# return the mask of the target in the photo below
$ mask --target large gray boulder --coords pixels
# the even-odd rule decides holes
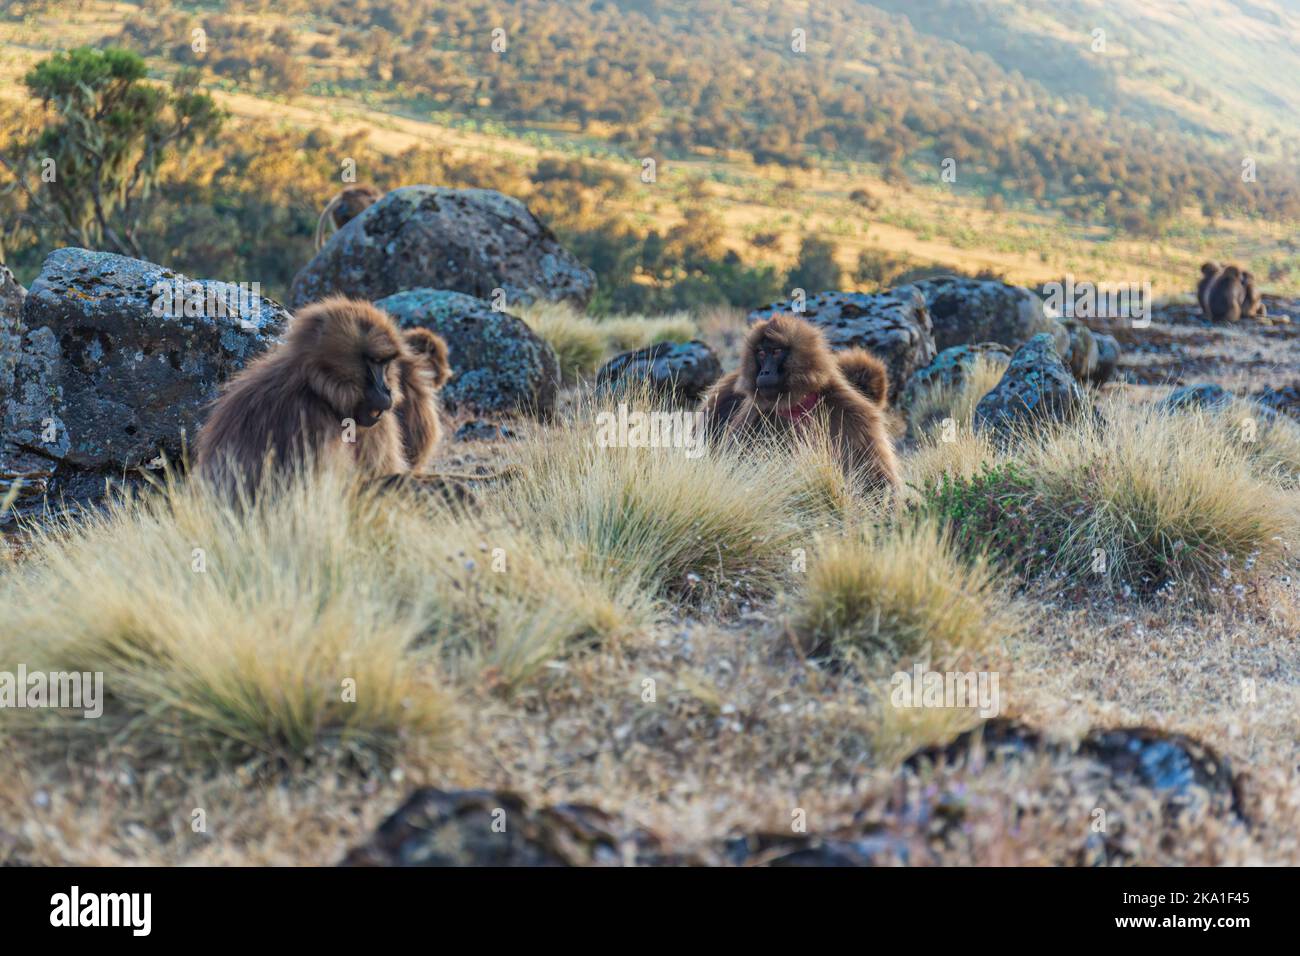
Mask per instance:
[[[494,309],[488,302],[458,292],[432,289],[411,289],[375,301],[404,328],[424,327],[438,334],[447,341],[452,377],[441,393],[443,404],[450,409],[492,414],[526,411],[546,419],[553,412],[559,389],[559,362],[552,348],[517,317]]]
[[[372,301],[404,290],[435,289],[454,291],[495,302],[494,289],[503,290],[505,304],[528,303],[540,298],[586,305],[595,290],[595,275],[559,244],[554,234],[518,200],[489,189],[451,189],[418,184],[391,191],[339,230],[294,279],[290,295],[292,309],[336,293]]]
[[[63,248],[51,253],[25,299],[12,376],[0,378],[0,460],[41,463],[50,470],[63,467],[85,472],[115,473],[151,462],[161,453],[178,460],[184,432],[192,438],[220,384],[278,339],[289,316],[282,307],[249,289],[241,294],[235,285],[208,280],[195,281],[150,262],[76,248]],[[10,333],[5,354],[12,357],[15,336]]]
[[[913,373],[931,362],[937,351],[925,302],[918,292],[905,287],[874,294],[832,291],[809,296],[802,312],[795,312],[795,303],[789,301],[776,303],[751,312],[748,317],[750,324],[778,314],[795,314],[820,327],[832,349],[865,348],[885,362],[889,371],[891,404],[899,398]]]
[[[1005,435],[1013,431],[1020,424],[1030,421],[1063,421],[1076,414],[1083,406],[1083,395],[1069,368],[1064,364],[1056,349],[1051,334],[1041,333],[1034,336],[1015,352],[1007,369],[998,385],[980,400],[975,411],[975,425]]]
[[[898,289],[915,289],[922,295],[930,314],[936,346],[940,350],[958,345],[994,341],[1014,350],[1042,331],[1050,334],[1060,356],[1068,356],[1070,347],[1069,334],[1062,323],[1050,314],[1042,299],[1031,290],[997,281],[951,276],[942,276],[915,282]]]
[[[597,389],[614,391],[638,383],[644,383],[655,393],[669,398],[678,404],[695,405],[708,388],[722,375],[721,363],[713,349],[702,341],[694,340],[686,343],[662,342],[616,356],[599,369],[596,377]]]

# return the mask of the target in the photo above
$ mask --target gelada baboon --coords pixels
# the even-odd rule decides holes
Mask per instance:
[[[197,462],[200,473],[223,484],[242,481],[255,488],[268,460],[273,470],[308,463],[316,467],[342,466],[370,479],[409,473],[408,441],[413,454],[426,461],[438,436],[436,393],[431,380],[419,381],[420,375],[434,375],[429,354],[444,355],[431,332],[417,337],[418,357],[386,314],[368,303],[335,297],[308,306],[293,317],[285,341],[253,361],[227,384],[197,436]],[[414,382],[417,406],[402,386]],[[402,421],[395,412],[407,406]],[[403,420],[411,432],[404,439]]]
[[[1235,322],[1244,317],[1265,317],[1267,313],[1262,298],[1251,273],[1235,265],[1221,267],[1215,262],[1206,262],[1201,267],[1202,277],[1198,284],[1198,299],[1205,319],[1215,322]]]
[[[861,349],[846,354],[847,375],[818,328],[794,316],[780,315],[753,325],[746,338],[739,371],[729,391],[709,392],[701,404],[706,416],[720,416],[728,405],[725,434],[743,441],[762,434],[792,435],[815,415],[824,415],[830,438],[849,476],[862,477],[874,484],[898,485],[898,465],[883,415],[883,400],[887,393],[887,375],[881,362]]]
[[[404,332],[404,339],[411,356],[410,360],[402,360],[400,385],[404,400],[398,405],[396,412],[403,439],[403,451],[411,470],[417,473],[425,471],[439,443],[441,436],[438,392],[451,376],[447,345],[441,337],[424,328],[414,328]]]
[[[1201,267],[1201,276],[1197,286],[1197,298],[1205,318],[1210,320],[1210,311],[1208,301],[1208,292],[1211,286],[1222,270],[1222,266],[1212,261],[1206,261]]]
[[[326,223],[332,218],[335,231],[341,228],[375,202],[381,197],[379,191],[369,185],[360,185],[346,188],[334,196],[326,205],[319,216],[315,236],[315,247],[318,251],[324,244]]]
[[[849,383],[883,411],[888,403],[888,372],[883,362],[864,349],[852,348],[832,353],[834,360]],[[706,416],[706,427],[712,437],[719,437],[725,432],[728,421],[744,402],[745,395],[737,390],[737,382],[741,373],[739,369],[724,375],[708,389],[703,398],[701,408]]]

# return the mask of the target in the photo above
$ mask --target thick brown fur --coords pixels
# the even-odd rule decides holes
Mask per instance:
[[[799,410],[812,402],[810,414],[824,415],[832,445],[836,448],[848,476],[865,478],[871,485],[899,486],[899,468],[881,406],[851,384],[818,328],[795,316],[779,315],[753,325],[746,338],[742,360],[731,391],[742,399],[727,421],[726,433],[743,441],[757,433],[795,435],[805,414]],[[780,385],[774,394],[764,394],[756,385],[758,374],[758,349],[781,348],[785,353]],[[873,391],[887,392],[887,377],[872,371],[865,377]],[[855,354],[849,363],[860,378],[868,364]],[[703,406],[706,413],[717,409],[716,395],[706,395]]]
[[[411,470],[418,473],[426,470],[441,439],[438,392],[451,376],[447,345],[441,337],[425,328],[414,328],[404,331],[404,339],[411,356],[401,364],[401,389],[405,400],[397,407],[397,416],[402,435],[404,453]]]
[[[253,361],[227,384],[199,433],[196,444],[199,473],[220,483],[243,482],[252,490],[260,483],[265,462],[274,470],[304,465],[353,469],[365,478],[380,478],[409,471],[399,421],[393,411],[385,411],[367,426],[367,362],[378,363],[394,409],[403,407],[403,365],[417,361],[389,317],[369,303],[333,297],[303,308],[291,322],[285,341]]]
[[[373,187],[365,185],[347,187],[334,196],[326,205],[319,216],[315,236],[315,247],[318,251],[325,243],[324,233],[327,221],[332,220],[336,231],[341,228],[375,202],[381,197],[381,193]]]
[[[1197,286],[1197,297],[1204,316],[1208,321],[1211,317],[1208,301],[1208,292],[1211,286],[1222,270],[1221,266],[1217,263],[1212,261],[1206,261],[1201,268],[1202,274]]]
[[[1228,265],[1219,273],[1206,291],[1206,300],[1210,320],[1216,322],[1236,322],[1240,320],[1247,297],[1242,271],[1236,265]]]
[[[887,407],[889,383],[887,368],[881,360],[864,349],[852,348],[831,353],[848,382],[883,411]],[[724,375],[709,388],[702,399],[701,409],[706,414],[706,426],[715,437],[723,433],[729,420],[744,402],[745,396],[735,389],[741,371],[735,370]]]
[[[1238,322],[1241,318],[1264,317],[1267,312],[1252,274],[1236,265],[1221,267],[1215,262],[1206,262],[1202,267],[1202,277],[1198,285],[1197,293],[1204,317],[1212,322]]]

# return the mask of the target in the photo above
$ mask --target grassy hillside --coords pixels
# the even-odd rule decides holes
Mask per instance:
[[[847,286],[870,287],[917,266],[935,265],[1033,283],[1071,273],[1107,279],[1151,279],[1160,293],[1187,292],[1204,257],[1244,259],[1277,292],[1300,290],[1294,223],[1296,128],[1287,119],[1291,88],[1203,89],[1177,72],[1194,70],[1182,52],[1208,42],[1215,16],[1239,27],[1194,69],[1227,72],[1252,44],[1285,45],[1296,20],[1283,12],[1274,24],[1210,9],[1205,21],[1165,17],[1158,6],[1114,25],[1087,5],[910,3],[904,20],[885,3],[777,6],[630,3],[498,4],[485,11],[435,2],[298,6],[288,3],[85,3],[12,5],[0,28],[0,72],[9,102],[23,100],[22,72],[50,52],[77,44],[124,45],[147,53],[152,71],[164,78],[185,64],[199,66],[234,122],[211,156],[176,171],[149,252],[181,269],[259,279],[276,294],[308,256],[315,211],[336,188],[340,159],[359,158],[359,176],[389,187],[418,178],[501,188],[527,201],[589,260],[622,242],[624,262],[596,266],[606,283],[670,287],[691,273],[686,252],[720,270],[728,253],[750,270],[772,269],[769,279],[709,275],[710,295],[750,306],[778,289],[807,235],[831,241]],[[45,250],[31,235],[9,235],[8,258],[27,279]],[[657,272],[640,245],[651,234],[672,244],[682,253]],[[612,308],[695,306],[687,290]],[[1243,149],[1258,150],[1259,179],[1242,185],[1237,166]],[[1095,18],[1109,30],[1106,55],[1092,54],[1086,25]],[[790,51],[790,25],[807,21],[807,54]],[[289,211],[269,218],[249,207],[268,193]],[[490,24],[505,23],[506,51],[492,53]],[[657,182],[640,182],[643,157],[657,159]],[[956,182],[940,178],[944,157],[956,159]],[[192,235],[226,232],[219,249]],[[190,49],[195,29],[204,30],[205,52]],[[1250,83],[1274,83],[1263,70],[1249,70]],[[238,182],[222,182],[221,169],[238,169]]]

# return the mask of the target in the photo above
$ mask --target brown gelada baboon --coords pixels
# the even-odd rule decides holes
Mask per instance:
[[[251,363],[226,385],[197,437],[197,463],[200,474],[219,483],[246,482],[249,489],[257,487],[267,461],[273,470],[301,466],[342,467],[370,479],[410,473],[413,461],[426,464],[439,437],[437,389],[445,377],[446,344],[425,329],[403,336],[385,313],[366,302],[333,297],[306,307],[292,319],[285,341]]]
[[[318,251],[325,243],[325,230],[327,221],[332,220],[336,232],[380,198],[382,193],[367,184],[347,187],[335,195],[326,205],[319,216],[315,236],[315,247]]]
[[[1213,322],[1238,322],[1241,318],[1266,317],[1267,311],[1252,274],[1236,265],[1221,266],[1214,262],[1205,262],[1201,268],[1202,275],[1197,288],[1198,300],[1205,318]]]
[[[849,383],[883,411],[888,405],[888,372],[882,361],[863,348],[851,348],[832,353],[834,360]],[[708,389],[703,398],[701,407],[706,416],[706,428],[712,437],[719,437],[724,433],[731,418],[744,402],[745,395],[736,389],[741,370],[735,370],[724,375]]]
[[[794,436],[817,415],[824,416],[830,438],[849,476],[863,478],[874,485],[898,486],[898,464],[883,414],[888,388],[887,372],[881,361],[861,348],[833,354],[819,329],[796,316],[779,315],[753,325],[746,338],[739,371],[717,382],[703,400],[701,408],[715,435],[721,425],[726,435],[745,441],[764,435]]]

